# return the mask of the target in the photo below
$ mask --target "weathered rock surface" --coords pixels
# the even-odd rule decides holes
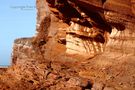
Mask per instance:
[[[0,73],[0,89],[3,90],[66,90],[135,90],[135,45],[135,31],[134,33],[135,25],[135,0],[72,0],[36,0],[37,8],[37,25],[36,30],[37,32],[35,36],[31,38],[26,38],[16,39],[13,47],[12,66]]]
[[[48,1],[49,3],[50,8],[54,8],[53,10],[51,9],[58,18],[63,19],[63,21],[70,25],[70,27],[66,30],[67,34],[66,38],[67,42],[66,46],[67,48],[67,53],[71,53],[83,55],[90,55],[94,53],[94,55],[98,54],[103,52],[105,48],[111,48],[106,50],[109,50],[115,48],[114,51],[120,50],[118,51],[123,52],[123,47],[125,50],[124,49],[125,53],[130,53],[134,54],[134,47],[132,47],[134,43],[134,30],[135,18],[133,9],[132,9],[134,5],[134,1],[126,0],[127,1],[113,0],[96,0],[98,1],[93,0],[89,1],[83,0],[76,1],[78,0],[66,0],[62,1],[60,0],[56,0],[55,3]],[[55,13],[56,9],[58,13]],[[106,45],[107,43],[107,47],[105,47]]]

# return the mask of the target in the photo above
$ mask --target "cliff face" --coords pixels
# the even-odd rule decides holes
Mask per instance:
[[[66,46],[67,50],[66,52],[71,54],[78,54],[87,56],[94,56],[105,51],[106,48],[107,52],[109,50],[113,50],[114,52],[125,53],[130,53],[134,54],[134,28],[135,19],[134,10],[134,1],[132,0],[121,1],[119,0],[99,0],[95,1],[95,0],[90,1],[82,0],[76,1],[78,0],[68,0],[60,1],[62,0],[51,1],[47,0],[49,4],[50,8],[50,12],[51,10],[55,16],[61,19],[70,26],[66,29],[66,42],[67,42]]]
[[[42,89],[43,90],[49,89],[56,90],[111,90],[134,90],[135,88],[135,50],[135,31],[134,33],[135,25],[135,0],[72,0],[36,0],[37,10],[37,16],[36,33],[34,37],[30,38],[26,38],[16,39],[13,47],[12,66],[8,68],[5,72],[0,75],[0,89],[17,90],[34,90],[32,89],[38,90]]]

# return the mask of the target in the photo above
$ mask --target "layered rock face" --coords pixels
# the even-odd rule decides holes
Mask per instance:
[[[135,17],[133,7],[134,6],[133,1],[128,0],[124,1],[115,0],[111,2],[111,0],[109,2],[109,0],[105,3],[104,8],[111,11],[105,11],[105,16],[107,20],[114,28],[113,30],[112,28],[112,32],[110,36],[110,39],[107,46],[111,49],[107,49],[110,50],[111,50],[115,52],[120,52],[124,54],[130,54],[134,55],[135,48],[134,45],[134,37],[135,39],[134,35],[135,35],[134,31],[135,27],[134,28],[135,23],[134,20],[135,22]],[[118,8],[115,8],[116,6]],[[112,8],[113,6],[114,8]]]
[[[135,25],[135,0],[72,0],[36,0],[37,10],[37,19],[36,32],[35,36],[30,38],[26,38],[16,39],[13,47],[12,66],[0,74],[0,89],[3,90],[66,90],[135,90],[135,84],[135,48],[134,43],[135,45],[135,31],[134,33]]]
[[[78,54],[88,56],[93,56],[100,53],[104,51],[103,49],[104,47],[105,40],[104,36],[107,29],[108,30],[112,28],[104,21],[104,20],[99,14],[98,12],[94,12],[90,10],[90,14],[92,12],[94,16],[94,13],[96,17],[93,17],[92,14],[90,18],[89,15],[86,13],[89,13],[89,11],[86,10],[88,9],[85,9],[86,11],[81,10],[86,7],[79,7],[79,3],[78,5],[73,1],[68,1],[64,0],[66,1],[57,1],[55,3],[49,2],[50,3],[50,7],[59,10],[59,13],[55,13],[57,17],[62,19],[63,21],[69,25],[69,26],[66,31],[66,39],[67,45],[66,43],[67,50],[66,52],[70,54]],[[103,25],[100,25],[100,23],[97,23],[98,19]],[[55,5],[56,3],[57,2],[57,5]],[[103,24],[102,22],[103,20]],[[106,29],[105,28],[106,25]],[[52,11],[53,13],[53,10]]]
[[[66,32],[67,34],[66,38],[67,42],[66,46],[67,48],[67,53],[73,54],[88,55],[92,55],[92,56],[100,53],[104,51],[104,49],[108,50],[112,50],[116,52],[126,53],[130,53],[134,54],[135,49],[134,48],[134,24],[135,19],[134,10],[134,1],[132,0],[127,0],[123,1],[117,0],[100,0],[96,1],[92,0],[93,1],[78,0],[80,1],[74,0],[65,0],[63,1],[59,0],[56,0],[52,1],[48,1],[50,7],[55,9],[59,11],[59,13],[57,13],[52,10],[57,17],[61,19],[66,23],[70,25]]]

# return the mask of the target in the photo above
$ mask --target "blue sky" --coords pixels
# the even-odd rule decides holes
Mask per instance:
[[[1,0],[0,7],[0,38],[0,43],[1,41],[0,48],[0,66],[5,66],[10,65],[11,61],[11,54],[14,40],[17,38],[26,37],[30,37],[34,35],[35,34],[36,22],[36,15],[35,0]]]

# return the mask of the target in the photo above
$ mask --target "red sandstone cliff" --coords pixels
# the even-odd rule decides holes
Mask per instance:
[[[36,0],[37,8],[37,23],[36,30],[37,32],[35,36],[31,38],[26,38],[16,39],[13,47],[12,66],[8,68],[5,72],[0,75],[0,89],[3,90],[51,90],[113,90],[135,90],[135,45],[135,31],[134,33],[135,25],[135,0],[72,0]]]

